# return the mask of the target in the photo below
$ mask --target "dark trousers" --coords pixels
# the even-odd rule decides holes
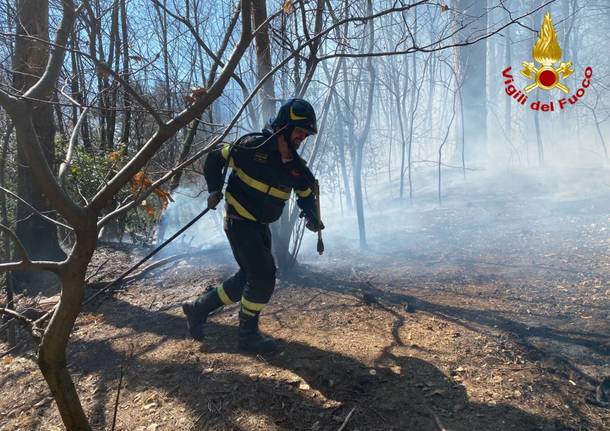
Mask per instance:
[[[233,254],[239,266],[239,270],[222,284],[217,290],[219,296],[223,303],[228,304],[241,301],[241,311],[249,315],[257,315],[269,301],[274,290],[275,282],[276,268],[271,248],[271,233],[268,225],[239,219],[225,218],[225,232],[229,241]]]

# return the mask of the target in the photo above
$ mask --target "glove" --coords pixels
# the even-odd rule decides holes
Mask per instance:
[[[306,223],[306,228],[313,232],[318,232],[324,229],[325,227],[323,223],[316,218],[315,220],[313,219],[308,219]]]
[[[303,218],[303,216],[306,220],[306,228],[313,232],[317,232],[323,230],[325,227],[321,220],[318,220],[317,216],[313,213],[311,211],[307,211],[303,210],[298,217]]]
[[[215,209],[220,202],[223,198],[223,193],[220,191],[215,191],[210,193],[207,200],[208,208],[213,209]]]

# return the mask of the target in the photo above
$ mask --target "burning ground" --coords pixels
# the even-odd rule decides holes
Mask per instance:
[[[610,410],[591,404],[597,382],[610,372],[610,265],[608,258],[610,219],[610,180],[599,178],[587,189],[569,187],[582,172],[560,177],[496,177],[477,187],[456,182],[445,190],[450,199],[440,206],[432,202],[433,190],[419,190],[420,203],[413,207],[403,204],[385,208],[383,213],[368,213],[368,249],[356,250],[355,228],[339,216],[328,218],[325,256],[309,254],[316,247],[305,241],[299,270],[292,278],[279,280],[276,292],[262,319],[262,329],[282,340],[277,355],[253,357],[236,352],[236,307],[230,307],[211,317],[207,339],[202,344],[188,339],[179,305],[230,274],[235,268],[224,244],[151,269],[125,285],[114,296],[87,307],[77,321],[68,358],[83,403],[96,429],[110,429],[121,374],[116,429],[125,430],[520,430],[604,430],[610,425]],[[61,422],[27,346],[20,353],[3,357],[0,379],[0,429],[61,429]],[[112,279],[147,252],[134,247],[102,246],[90,266],[95,286]]]

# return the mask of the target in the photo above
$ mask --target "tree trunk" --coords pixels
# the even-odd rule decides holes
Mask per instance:
[[[46,329],[39,348],[38,365],[52,393],[66,429],[79,431],[91,430],[88,420],[84,412],[67,366],[66,355],[66,350],[69,337],[75,321],[80,311],[85,292],[85,276],[87,267],[96,245],[96,231],[93,222],[87,231],[77,233],[77,240],[72,254],[64,267],[60,278],[62,285],[62,298],[50,322]]]
[[[82,71],[82,63],[79,56],[74,52],[80,49],[76,34],[73,30],[70,45],[74,50],[70,53],[71,57],[72,77],[71,85],[72,97],[81,105],[80,113],[77,106],[73,106],[72,121],[74,127],[77,123],[79,117],[85,108],[82,106],[87,104],[81,91],[84,86],[83,83],[85,74]],[[86,116],[81,123],[81,133],[84,149],[91,150],[91,143],[89,122]]]
[[[47,43],[20,36],[31,35],[47,42],[49,37],[48,20],[48,0],[17,0],[18,23],[13,64],[14,75],[13,84],[16,89],[23,92],[32,86],[43,73],[48,59]],[[66,257],[59,245],[56,226],[32,212],[30,208],[19,202],[16,215],[17,223],[16,232],[32,259],[41,260],[62,260]],[[30,168],[23,151],[23,143],[17,139],[17,194],[41,212],[53,214],[51,205],[33,181]],[[54,144],[55,130],[52,105],[48,103],[31,103],[34,128],[48,164],[53,167],[55,163]],[[22,271],[16,274],[19,281],[33,285],[48,279],[46,274],[26,272]]]
[[[351,211],[353,207],[351,195],[351,189],[349,183],[349,177],[347,169],[347,165],[345,151],[345,131],[343,125],[341,125],[338,131],[339,135],[338,139],[339,151],[339,159],[341,174],[343,180],[344,188],[344,192],[346,200],[346,204],[347,208]]]
[[[6,122],[6,131],[3,137],[0,162],[0,185],[6,188],[6,170],[9,144],[11,136],[13,132],[13,125],[7,115]],[[12,276],[8,271],[5,275],[5,286],[6,298],[5,307],[14,311],[14,302]],[[7,203],[6,201],[7,197],[6,193],[0,192],[0,217],[1,223],[5,226],[10,226]],[[11,247],[10,249],[11,239],[7,233],[3,232],[2,237],[3,247],[2,251],[3,261],[7,262],[11,261]],[[14,346],[16,341],[15,336],[15,326],[14,321],[8,324],[7,333],[7,340],[9,348]],[[8,315],[4,315],[1,321],[4,322],[11,319]]]
[[[504,125],[506,136],[509,146],[513,145],[512,144],[512,123],[511,119],[512,99],[508,97],[504,97],[505,100]],[[512,61],[512,47],[510,25],[505,32],[505,36],[504,40],[505,44],[505,54],[504,61],[505,67],[510,66]]]
[[[604,152],[605,159],[608,160],[608,151],[605,139],[600,127],[600,122],[595,111],[592,108],[591,112],[593,116],[595,125],[596,126],[596,130],[600,139],[601,144]]]
[[[354,194],[357,216],[360,248],[366,248],[366,236],[362,182],[363,154],[364,146],[368,138],[372,119],[375,82],[376,78],[376,72],[372,62],[372,57],[367,57],[365,66],[368,73],[369,84],[368,89],[366,110],[364,112],[364,122],[355,139],[355,153],[353,175]],[[374,46],[374,25],[372,19],[369,23],[368,48],[368,52],[373,52]],[[367,0],[367,15],[372,14],[372,0]]]
[[[412,63],[411,97],[409,111],[410,118],[409,119],[409,136],[407,144],[407,166],[409,189],[409,197],[411,203],[413,199],[412,167],[412,152],[413,146],[414,126],[415,116],[417,108],[419,96],[419,89],[417,85],[417,61],[416,54],[413,54]],[[422,83],[420,86],[424,83],[422,78]]]
[[[265,75],[271,71],[272,67],[271,50],[268,26],[264,25],[261,29],[255,36],[255,40],[257,64],[257,80],[260,81]],[[275,115],[275,102],[274,79],[269,79],[262,85],[262,92],[260,95],[262,106],[262,113],[263,117],[261,123],[264,123]],[[267,18],[267,11],[266,0],[252,0],[253,12],[253,27],[257,28],[264,23]]]
[[[464,128],[465,141],[469,144],[469,150],[466,154],[466,163],[483,163],[487,157],[487,120],[486,73],[487,40],[483,40],[471,45],[459,47],[460,79],[462,85]],[[458,0],[457,5],[464,18],[460,25],[468,25],[467,30],[460,33],[467,39],[471,39],[487,28],[487,1]]]
[[[129,64],[129,48],[127,26],[126,0],[120,0],[121,25],[121,29],[123,53],[123,78],[128,84],[130,71]],[[131,100],[128,91],[124,90],[123,93],[123,104],[125,111],[123,123],[121,142],[125,145],[125,152],[129,147],[130,126],[131,120]]]

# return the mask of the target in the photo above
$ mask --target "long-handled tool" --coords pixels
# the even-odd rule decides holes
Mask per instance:
[[[109,290],[121,281],[162,249],[185,231],[207,213],[212,208],[208,207],[204,210],[187,224],[142,259],[133,266],[121,274],[119,277],[105,285],[105,286],[85,300],[84,304],[88,303],[101,294]]]
[[[313,192],[316,198],[316,215],[319,223],[321,223],[320,197],[320,192],[319,183],[317,179],[314,182]],[[318,233],[317,249],[319,255],[322,255],[324,251],[324,246],[321,229],[319,229],[317,233]]]
[[[121,281],[141,265],[148,260],[185,231],[207,213],[209,210],[214,208],[208,207],[204,210],[178,231],[151,252],[141,260],[122,274],[116,279],[114,281],[110,282],[97,292],[85,300],[83,304],[87,304],[99,295],[107,291]],[[223,185],[224,183],[224,179],[229,166],[229,161],[234,147],[238,144],[239,140],[231,144],[227,160],[222,171]]]

